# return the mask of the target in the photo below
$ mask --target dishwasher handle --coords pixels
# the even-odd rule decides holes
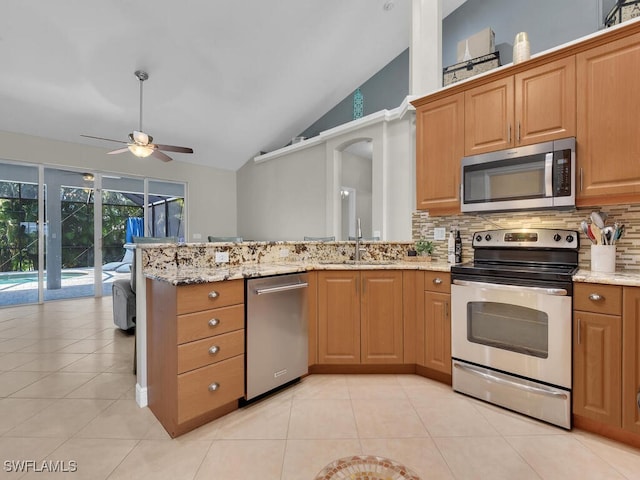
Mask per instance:
[[[299,282],[299,283],[280,285],[280,286],[264,288],[255,290],[255,295],[260,295],[280,292],[298,289],[307,288],[309,284],[306,282]]]

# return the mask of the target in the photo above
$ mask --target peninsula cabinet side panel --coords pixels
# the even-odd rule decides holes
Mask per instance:
[[[600,46],[576,55],[577,77],[577,160],[578,170],[576,200],[577,206],[606,205],[640,202],[640,143],[638,139],[638,113],[640,109],[640,90],[637,85],[640,74],[640,33]]]
[[[174,413],[177,408],[177,369],[176,330],[176,287],[168,283],[155,280],[147,279],[147,358],[148,396],[149,408],[168,431],[173,431],[176,427],[175,417]]]
[[[640,407],[638,403],[640,392],[640,287],[624,287],[623,292],[623,353],[622,408],[622,427],[636,434],[640,434]]]

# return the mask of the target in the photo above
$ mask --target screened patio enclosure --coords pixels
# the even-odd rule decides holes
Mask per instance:
[[[138,224],[144,226],[142,236],[170,236],[183,238],[185,230],[185,184],[101,173],[81,172],[41,166],[20,165],[0,162],[0,306],[40,302],[63,298],[110,295],[113,282],[119,278],[128,278],[132,252],[125,249],[128,219],[137,219]]]

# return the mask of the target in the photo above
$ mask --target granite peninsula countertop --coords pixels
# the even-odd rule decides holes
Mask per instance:
[[[610,273],[593,272],[589,270],[581,269],[573,276],[573,282],[584,283],[594,283],[614,285],[625,286],[640,286],[640,272],[632,271],[618,271]]]
[[[398,260],[392,261],[335,262],[325,261],[266,263],[235,265],[221,265],[207,268],[177,267],[162,269],[144,270],[144,275],[148,278],[167,282],[173,285],[183,285],[214,282],[218,281],[260,277],[265,276],[322,270],[423,270],[449,272],[451,265],[443,261],[419,262],[414,262]]]

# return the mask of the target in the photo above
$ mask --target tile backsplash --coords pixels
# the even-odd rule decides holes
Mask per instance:
[[[471,243],[473,233],[480,230],[519,228],[557,228],[575,230],[579,232],[580,245],[579,260],[580,268],[590,269],[590,248],[591,242],[580,230],[580,221],[589,219],[590,214],[593,210],[608,213],[607,224],[619,223],[625,225],[625,235],[616,243],[616,269],[620,270],[640,272],[640,204],[627,204],[600,208],[585,208],[569,210],[548,210],[475,214],[463,214],[443,216],[429,216],[428,212],[421,211],[415,212],[412,217],[412,236],[414,241],[421,237],[433,241],[433,228],[444,227],[448,236],[449,228],[455,226],[460,230],[463,246],[462,262],[472,260],[473,254]],[[445,261],[447,253],[447,240],[434,241],[435,246],[434,257]]]

